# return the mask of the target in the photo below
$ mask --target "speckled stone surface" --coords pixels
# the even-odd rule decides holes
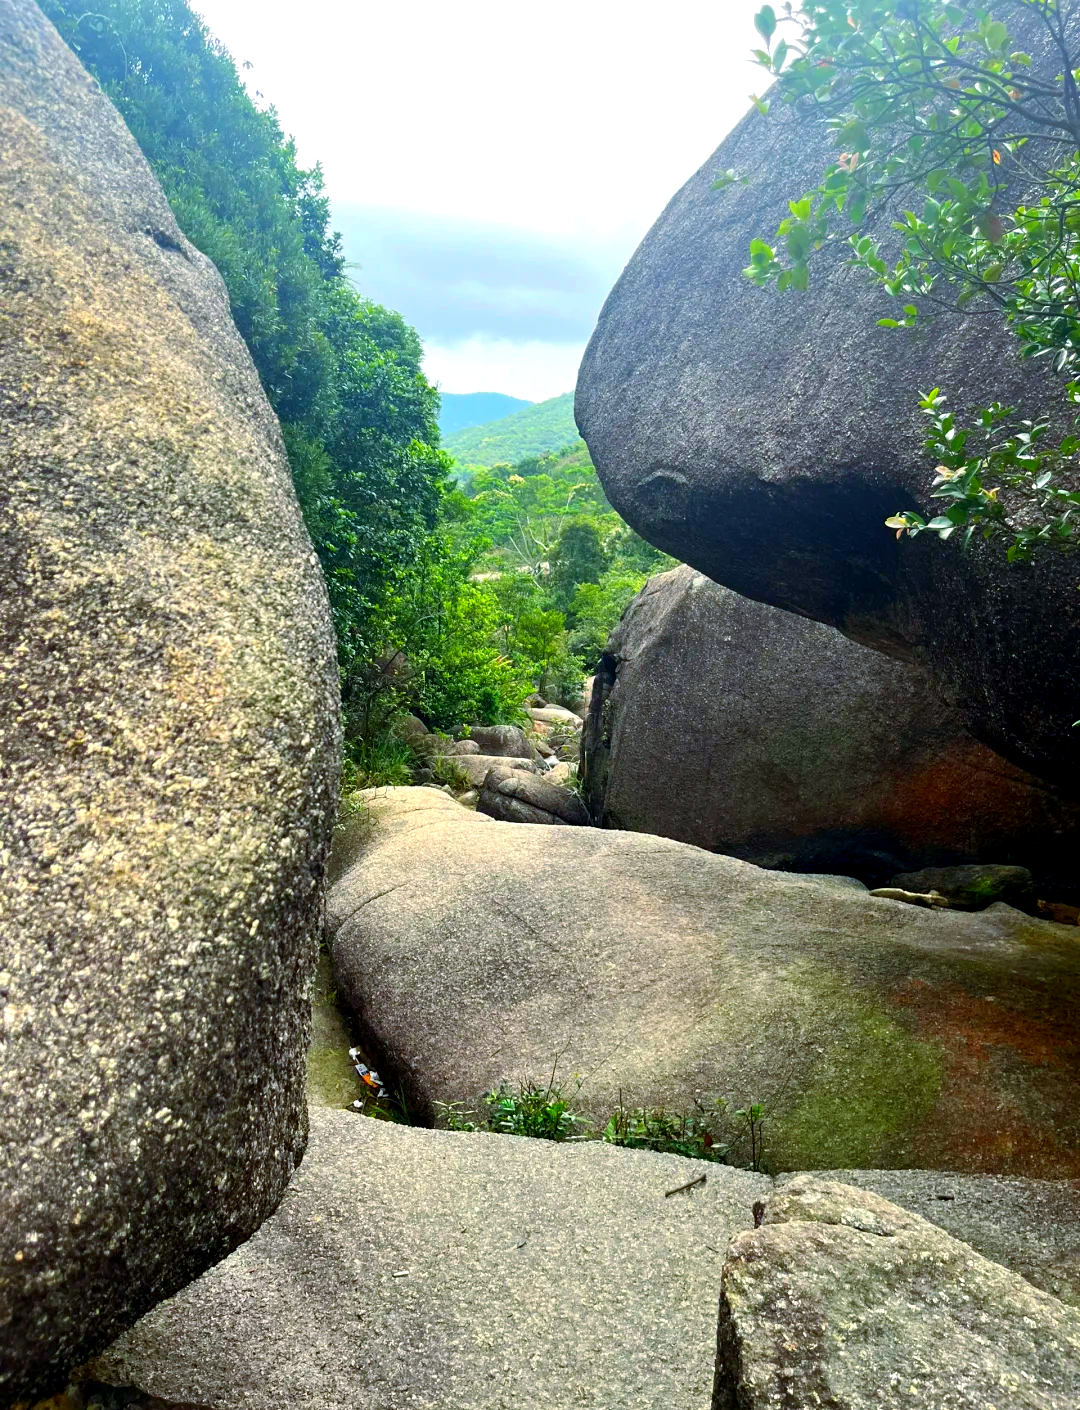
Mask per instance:
[[[903,508],[939,512],[930,495],[935,459],[926,453],[919,394],[938,386],[966,425],[973,410],[998,401],[1035,420],[1048,415],[1065,431],[1071,408],[1040,360],[1020,358],[1018,340],[993,315],[923,317],[911,333],[877,327],[877,319],[896,316],[897,302],[852,264],[843,228],[815,256],[806,292],[756,288],[743,274],[752,238],[772,242],[793,198],[816,187],[836,153],[823,113],[776,101],[767,117],[753,108],[667,204],[610,293],[580,367],[574,413],[610,503],[647,540],[745,596],[814,618],[890,655],[922,659],[949,700],[966,712],[979,740],[1075,799],[1080,793],[1080,730],[1072,728],[1080,695],[1080,606],[1075,567],[1064,554],[1043,553],[1030,565],[1007,564],[1004,543],[941,543],[934,534],[898,542],[883,521]],[[1060,58],[1030,11],[1031,33],[1022,45],[1048,80],[1060,71]],[[889,251],[895,212],[879,208],[862,228]],[[730,169],[742,179],[715,191],[716,173]],[[1025,6],[1010,13],[1022,33]]]
[[[1074,1410],[1080,1402],[1080,1313],[913,1214],[868,1191],[803,1176],[769,1197],[755,1213],[761,1227],[735,1236],[724,1260],[718,1330],[717,1376],[712,1410],[809,1410],[815,1406],[857,1410]]]
[[[963,861],[1018,862],[1037,871],[1041,896],[1080,899],[1080,809],[973,738],[959,712],[946,706],[922,671],[850,641],[830,627],[738,595],[685,565],[651,579],[625,610],[598,665],[584,741],[586,799],[599,825],[666,836],[767,866],[805,873],[839,869],[879,887],[901,870]],[[1012,894],[990,896],[1013,904]]]
[[[690,1112],[696,1099],[725,1098],[732,1110],[764,1104],[767,1169],[926,1167],[1049,1179],[1080,1177],[1080,932],[997,905],[978,913],[933,911],[750,864],[656,836],[596,829],[513,824],[486,819],[431,789],[390,789],[369,797],[369,827],[350,852],[343,837],[327,906],[338,995],[352,1009],[381,1076],[407,1093],[410,1111],[430,1115],[434,1100],[471,1102],[497,1082],[547,1074],[555,1058],[570,1091],[574,1072],[588,1078],[573,1102],[601,1131],[619,1102]],[[733,1120],[723,1129],[741,1161],[751,1157],[745,1124]]]
[[[588,811],[578,794],[571,789],[560,787],[543,779],[507,769],[494,769],[486,776],[476,810],[499,821],[548,825],[591,826],[591,819]]]
[[[330,1410],[511,1410],[591,1406],[638,1410],[704,1410],[712,1381],[720,1256],[731,1234],[752,1224],[751,1207],[769,1188],[764,1177],[719,1166],[597,1144],[560,1144],[500,1135],[439,1132],[399,1127],[342,1112],[312,1110],[310,1149],[280,1209],[242,1249],[172,1300],[155,1309],[91,1367],[97,1379],[220,1410],[263,1410],[283,1406]],[[706,1185],[666,1199],[665,1192],[705,1173]]]
[[[1037,1287],[1080,1309],[1080,1180],[1050,1181],[957,1174],[932,1170],[839,1170],[817,1172],[819,1177],[866,1189],[921,1216],[974,1248],[978,1252],[1018,1273]],[[782,1176],[777,1183],[782,1186],[793,1177]]]
[[[295,499],[278,429],[237,331],[218,272],[185,241],[125,124],[30,0],[0,0],[0,572],[0,1109],[0,1401],[49,1389],[69,1368],[248,1236],[275,1207],[305,1146],[304,1055],[322,871],[336,786],[338,726],[336,669],[325,589]]]

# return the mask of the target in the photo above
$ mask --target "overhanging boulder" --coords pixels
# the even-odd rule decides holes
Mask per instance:
[[[948,698],[966,713],[978,738],[1017,764],[1076,793],[1080,782],[1080,633],[1080,562],[1045,552],[1031,564],[1006,564],[1003,547],[976,542],[968,553],[929,534],[899,544],[883,520],[901,508],[928,508],[933,465],[923,450],[918,395],[937,384],[960,413],[996,400],[1022,407],[1028,417],[1062,409],[1062,396],[1044,366],[1019,361],[1016,343],[995,318],[942,316],[913,334],[881,330],[875,320],[895,313],[895,303],[845,264],[846,242],[839,237],[816,256],[809,292],[781,295],[753,287],[742,274],[751,237],[770,237],[794,199],[817,182],[831,156],[824,128],[777,103],[768,119],[752,111],[670,203],[633,257],[605,304],[580,370],[574,413],[610,501],[650,541],[743,595],[834,625],[860,643],[927,663]],[[748,180],[714,192],[715,175],[731,167]],[[892,214],[885,211],[869,230],[887,238]]]

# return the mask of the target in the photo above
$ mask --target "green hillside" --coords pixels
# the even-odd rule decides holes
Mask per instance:
[[[492,466],[498,464],[513,464],[525,458],[547,454],[565,447],[579,438],[573,415],[573,393],[567,394],[541,402],[495,421],[466,429],[444,437],[442,447],[462,465]]]
[[[486,424],[532,406],[532,402],[504,394],[483,392],[460,394],[440,392],[441,407],[439,417],[439,427],[444,439],[466,429]]]

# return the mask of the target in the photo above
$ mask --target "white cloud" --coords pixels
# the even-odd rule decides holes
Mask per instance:
[[[534,401],[540,401],[573,390],[585,345],[501,339],[477,335],[466,340],[443,344],[425,340],[424,370],[445,392],[496,391]]]
[[[563,340],[579,336],[567,320],[580,317],[586,299],[598,308],[604,289],[583,291],[584,268],[619,264],[596,251],[631,252],[672,196],[749,107],[748,93],[764,80],[748,59],[757,41],[751,20],[760,0],[673,0],[665,6],[630,6],[623,0],[547,0],[543,5],[491,0],[413,0],[408,4],[369,0],[192,0],[237,61],[250,90],[276,106],[285,132],[295,136],[302,164],[322,163],[332,205],[413,213],[430,232],[447,223],[445,294],[438,289],[437,240],[417,241],[385,260],[371,239],[350,257],[369,263],[376,296],[379,282],[410,306],[421,336],[432,339],[431,364],[452,390],[497,390],[535,397],[573,358]],[[470,285],[451,246],[468,225],[502,231],[509,250],[515,230],[533,268],[515,294],[495,267],[490,278]],[[556,254],[577,247],[583,259],[566,261],[567,285],[560,292],[546,283],[557,260],[531,258],[545,242]],[[511,336],[496,360],[480,354],[487,338]],[[508,375],[534,382],[489,381],[501,365]],[[460,380],[471,367],[482,380],[464,386]],[[472,329],[461,326],[471,304],[477,315]],[[477,256],[482,262],[491,246],[481,237]],[[527,325],[531,298],[537,318]]]

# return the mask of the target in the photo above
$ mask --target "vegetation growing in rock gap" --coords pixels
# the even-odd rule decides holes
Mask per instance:
[[[763,1129],[769,1113],[763,1103],[753,1103],[734,1111],[724,1098],[695,1102],[691,1112],[670,1112],[664,1106],[629,1108],[621,1101],[602,1131],[596,1133],[570,1109],[573,1096],[567,1096],[555,1079],[556,1063],[546,1088],[526,1078],[515,1085],[506,1079],[483,1097],[484,1111],[480,1116],[461,1102],[435,1102],[437,1122],[448,1131],[471,1132],[479,1129],[551,1140],[596,1139],[625,1148],[667,1153],[760,1171],[767,1169]],[[584,1084],[584,1079],[576,1078],[575,1094]]]
[[[571,1100],[556,1083],[557,1058],[546,1087],[526,1078],[515,1084],[505,1080],[483,1096],[485,1128],[493,1132],[564,1142],[575,1134],[575,1128],[583,1131],[584,1123],[571,1109]],[[458,1131],[476,1131],[477,1127],[463,1103],[435,1103],[438,1117],[448,1129]],[[584,1084],[579,1077],[575,1091]]]
[[[757,284],[784,290],[806,290],[817,250],[846,234],[853,263],[904,307],[899,317],[879,320],[883,326],[908,329],[924,318],[950,311],[1001,319],[1016,337],[1021,356],[1044,359],[1060,379],[1063,412],[1080,405],[1080,175],[1080,57],[1062,0],[1000,0],[991,10],[936,0],[808,0],[804,5],[763,6],[754,20],[765,45],[755,59],[777,86],[778,97],[826,123],[838,151],[815,188],[794,198],[774,237],[753,239],[747,276]],[[944,393],[936,388],[921,400],[932,425],[926,446],[939,466],[932,492],[942,511],[928,519],[907,509],[887,520],[898,536],[930,531],[945,539],[959,530],[966,544],[975,533],[1007,540],[1010,560],[1028,558],[1037,547],[1075,548],[1080,532],[1079,435],[1053,435],[1049,423],[996,404],[977,412],[970,427],[962,425],[943,407]],[[868,216],[888,203],[896,218],[884,242],[859,231]],[[730,170],[715,183],[721,188],[741,178]]]

